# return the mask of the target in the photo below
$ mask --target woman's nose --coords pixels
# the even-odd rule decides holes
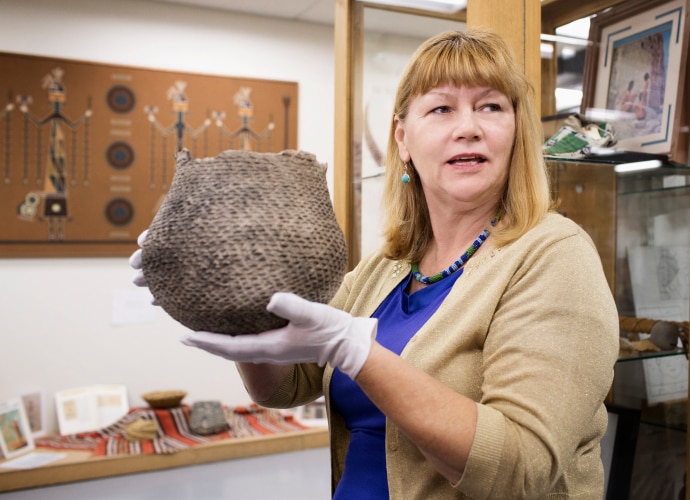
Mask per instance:
[[[478,140],[481,136],[481,128],[478,122],[477,117],[473,110],[469,109],[465,109],[457,111],[453,121],[453,138],[455,139]]]

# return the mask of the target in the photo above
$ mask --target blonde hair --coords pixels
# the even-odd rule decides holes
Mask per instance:
[[[551,205],[549,185],[541,147],[543,138],[541,123],[533,102],[534,90],[516,64],[510,50],[503,40],[491,31],[479,28],[465,32],[451,31],[440,34],[424,42],[416,51],[404,72],[397,90],[387,149],[387,165],[384,192],[384,253],[389,258],[417,262],[424,254],[433,237],[427,205],[419,178],[411,168],[409,185],[401,182],[405,164],[400,158],[395,137],[395,115],[403,122],[407,116],[411,100],[433,89],[445,85],[493,88],[505,94],[511,101],[515,109],[516,132],[507,182],[499,209],[503,210],[502,223],[492,230],[491,237],[494,244],[501,246],[516,240],[539,222],[548,211]]]

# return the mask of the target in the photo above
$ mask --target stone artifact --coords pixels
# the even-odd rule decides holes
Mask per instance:
[[[300,151],[270,153],[230,150],[210,158],[192,160],[187,149],[176,154],[176,171],[170,188],[151,224],[142,250],[143,272],[150,290],[158,303],[170,316],[194,331],[208,331],[234,335],[260,332],[284,326],[286,321],[267,312],[266,306],[275,291],[291,292],[311,301],[326,303],[332,299],[342,280],[347,267],[347,248],[343,233],[336,220],[326,181],[326,166],[318,162],[313,154]]]
[[[672,323],[665,321],[659,321],[654,325],[650,331],[650,335],[649,340],[662,350],[672,350],[678,348],[679,328]]]
[[[222,405],[219,401],[200,401],[194,403],[191,410],[190,419],[190,430],[197,434],[203,435],[216,434],[227,430],[228,425]]]
[[[690,324],[686,321],[682,322],[644,318],[638,318],[621,316],[619,319],[619,324],[622,331],[626,337],[633,337],[629,339],[631,348],[638,351],[650,351],[657,352],[677,349],[679,340],[684,350],[688,350],[688,333],[690,330]],[[643,339],[634,337],[639,333],[648,333],[649,337]]]

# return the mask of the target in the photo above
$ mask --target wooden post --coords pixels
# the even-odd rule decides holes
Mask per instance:
[[[356,79],[361,77],[361,71],[354,71],[359,60],[358,50],[362,43],[357,43],[356,37],[360,36],[363,13],[363,6],[354,0],[335,0],[334,40],[335,48],[335,117],[334,130],[335,134],[334,151],[334,210],[338,221],[344,233],[348,249],[348,270],[352,269],[360,259],[359,250],[359,236],[355,219],[358,212],[354,210],[355,200],[353,164],[354,160],[354,146],[357,135],[357,120],[354,109],[361,109],[355,105],[358,100]]]
[[[534,87],[535,95],[535,103],[540,114],[541,75],[540,35],[541,31],[541,0],[468,0],[467,11],[467,24],[468,28],[481,26],[490,28],[504,38],[515,54],[516,60],[522,67],[527,77]]]

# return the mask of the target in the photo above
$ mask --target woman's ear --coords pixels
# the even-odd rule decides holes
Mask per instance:
[[[410,154],[406,146],[405,141],[405,134],[404,125],[397,115],[394,118],[394,124],[395,126],[394,135],[396,143],[397,143],[399,156],[403,163],[406,163],[410,161]]]

